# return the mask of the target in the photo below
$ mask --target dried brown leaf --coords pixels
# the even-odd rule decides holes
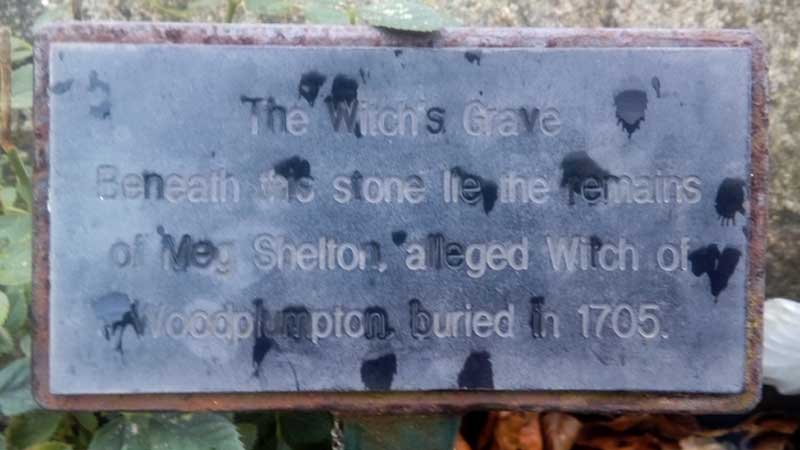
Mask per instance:
[[[726,450],[726,447],[721,443],[710,437],[698,436],[691,436],[684,439],[680,440],[680,450]]]
[[[754,440],[752,444],[752,450],[788,450],[792,448],[791,437],[787,435],[775,434],[769,434],[771,435],[764,436]]]
[[[613,433],[609,435],[598,435],[591,437],[581,436],[577,443],[582,447],[587,447],[599,450],[674,450],[672,445],[666,444],[654,436],[648,434],[642,435],[629,435]]]
[[[492,450],[544,450],[541,430],[538,413],[499,412],[497,417],[497,421],[494,432],[494,438]]]
[[[547,450],[570,450],[579,436],[582,425],[578,419],[568,414],[555,412],[543,414],[541,418],[541,424],[544,441],[544,448]]]
[[[672,439],[677,440],[687,437],[700,430],[700,427],[695,418],[691,416],[686,416],[648,415],[625,415],[617,417],[609,421],[595,422],[587,425],[590,429],[597,433],[596,428],[603,428],[617,432],[626,432],[635,431],[644,433],[647,432],[660,436]]]

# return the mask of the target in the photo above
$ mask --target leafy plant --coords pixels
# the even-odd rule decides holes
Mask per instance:
[[[284,17],[300,13],[309,23],[324,24],[364,24],[397,30],[417,32],[432,32],[454,23],[422,0],[381,0],[367,1],[345,0],[304,0],[297,2],[286,0],[243,0],[247,10],[266,17]]]

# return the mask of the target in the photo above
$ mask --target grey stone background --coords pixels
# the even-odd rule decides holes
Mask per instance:
[[[506,1],[485,0],[429,0],[433,5],[466,26],[595,27],[694,28],[750,28],[757,31],[769,48],[771,181],[769,245],[767,295],[800,298],[800,278],[794,274],[800,264],[800,162],[797,157],[800,126],[800,64],[800,4],[793,0],[517,0]],[[187,18],[171,16],[171,10],[154,6],[184,6],[188,3],[194,4],[192,21],[221,21],[224,12],[226,0],[161,0],[82,0],[83,19],[144,20],[178,20]],[[10,25],[16,34],[30,38],[30,28],[35,18],[43,9],[38,0],[7,0],[0,3],[0,23]],[[265,18],[272,21],[302,21],[298,15],[286,14],[281,17]],[[263,19],[241,10],[236,21],[255,21]]]

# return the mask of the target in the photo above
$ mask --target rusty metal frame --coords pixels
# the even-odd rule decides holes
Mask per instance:
[[[434,34],[391,33],[368,27],[124,23],[53,24],[39,31],[36,37],[34,119],[36,139],[34,186],[33,308],[33,391],[38,402],[45,408],[65,410],[174,410],[187,411],[298,410],[324,410],[355,413],[417,413],[456,412],[474,409],[539,410],[543,409],[606,412],[643,410],[699,413],[745,411],[761,398],[762,307],[764,296],[767,216],[768,140],[766,48],[755,34],[746,30],[655,30],[484,28],[450,28]],[[445,47],[607,48],[618,47],[725,47],[750,49],[752,58],[750,219],[749,224],[749,258],[747,270],[747,325],[745,383],[743,392],[730,395],[703,395],[687,393],[651,393],[560,391],[454,391],[365,393],[349,392],[187,394],[55,395],[49,391],[49,278],[48,146],[49,130],[48,67],[49,45],[54,42],[200,44],[228,45]]]

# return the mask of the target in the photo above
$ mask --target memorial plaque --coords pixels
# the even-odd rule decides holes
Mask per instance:
[[[39,400],[51,407],[84,408],[113,399],[105,408],[245,409],[249,408],[428,409],[475,406],[613,409],[741,409],[754,400],[758,384],[759,312],[763,279],[765,148],[761,48],[748,33],[695,34],[641,33],[618,43],[613,36],[561,32],[548,41],[546,32],[448,31],[434,38],[393,37],[366,29],[101,26],[46,29],[38,46],[37,126],[39,130],[35,371]]]

